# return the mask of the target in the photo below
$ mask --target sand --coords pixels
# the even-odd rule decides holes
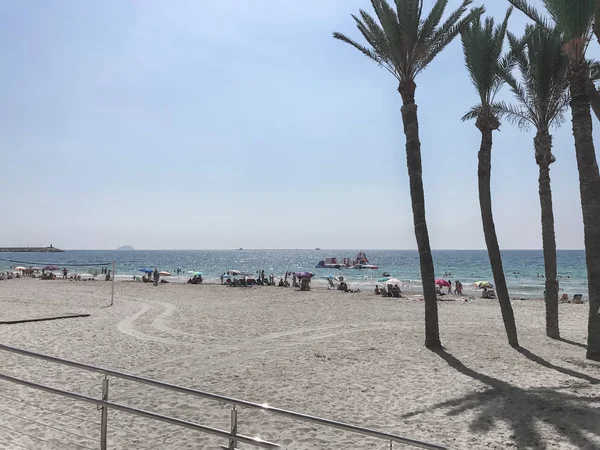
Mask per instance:
[[[513,301],[523,351],[516,351],[507,345],[497,301],[487,300],[439,302],[439,313],[444,352],[434,353],[423,347],[423,303],[416,294],[407,299],[380,298],[369,292],[353,294],[316,288],[309,292],[273,287],[234,288],[202,285],[152,285],[129,282],[117,283],[114,307],[106,308],[110,298],[110,283],[22,279],[0,281],[0,320],[60,313],[90,313],[91,317],[41,322],[0,325],[1,343],[194,388],[359,425],[460,449],[498,448],[547,449],[600,448],[600,364],[585,360],[587,305],[562,304],[560,308],[563,342],[544,337],[544,309],[541,300]],[[94,406],[0,381],[0,449],[98,449],[100,412]],[[286,449],[389,449],[385,442],[241,407],[238,432],[276,442]],[[228,429],[230,406],[116,379],[111,379],[109,400],[222,429]],[[109,415],[109,449],[214,449],[228,442],[188,430],[110,410]],[[3,352],[0,372],[99,398],[102,376]]]

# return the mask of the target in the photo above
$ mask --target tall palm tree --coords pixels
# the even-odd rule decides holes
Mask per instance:
[[[570,99],[567,90],[568,85],[566,77],[568,60],[562,51],[562,36],[560,30],[528,25],[525,31],[525,36],[519,40],[509,33],[512,54],[518,69],[520,82],[509,72],[504,73],[504,79],[509,86],[517,101],[516,105],[502,105],[502,115],[523,129],[532,126],[537,130],[534,139],[535,158],[539,168],[539,191],[541,210],[542,238],[545,272],[546,335],[552,338],[559,338],[558,290],[556,244],[554,228],[554,220],[550,182],[550,166],[555,160],[552,150],[552,137],[550,133],[551,126],[560,124],[564,119],[564,113]]]
[[[458,34],[464,26],[484,12],[482,7],[473,9],[465,16],[468,7],[474,0],[463,0],[461,5],[440,25],[448,0],[437,0],[427,17],[422,21],[423,0],[395,0],[395,9],[385,0],[370,0],[378,20],[361,9],[358,17],[353,15],[358,29],[368,44],[368,47],[361,44],[338,32],[333,33],[333,37],[351,45],[392,74],[400,84],[398,88],[403,104],[401,110],[406,140],[406,152],[415,232],[419,254],[425,305],[425,345],[429,348],[441,348],[439,333],[437,303],[434,276],[434,269],[426,221],[424,192],[422,178],[421,146],[419,138],[417,108],[415,101],[416,77]]]
[[[493,18],[488,17],[483,24],[479,16],[461,31],[462,44],[466,67],[481,102],[475,106],[464,116],[462,120],[475,120],[476,127],[480,130],[482,136],[478,159],[478,175],[479,197],[484,234],[497,292],[509,344],[514,347],[518,347],[517,331],[504,273],[500,251],[493,218],[491,196],[491,165],[492,133],[500,127],[499,115],[503,105],[495,102],[495,96],[503,84],[503,76],[509,69],[509,60],[501,55],[508,22],[512,8],[507,11],[504,21],[496,26]]]
[[[571,101],[572,123],[579,177],[581,203],[582,207],[588,281],[589,302],[587,358],[600,361],[600,200],[600,177],[592,135],[592,123],[588,93],[591,69],[585,56],[588,44],[592,36],[597,0],[543,0],[544,5],[563,37],[563,49],[569,60],[567,76]],[[542,26],[550,27],[546,20],[524,0],[508,0],[512,4]]]
[[[599,43],[600,43],[600,0],[596,0],[596,7],[594,21],[594,26],[593,30]]]

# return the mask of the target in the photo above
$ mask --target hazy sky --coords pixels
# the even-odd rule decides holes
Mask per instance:
[[[2,219],[0,245],[49,245],[71,249],[115,248],[126,243],[141,249],[265,248],[415,248],[397,81],[348,45],[330,37],[335,30],[360,38],[349,14],[371,9],[369,0],[188,0],[20,1],[0,0],[0,144],[2,148]],[[478,100],[464,68],[460,43],[457,39],[417,78],[427,217],[433,249],[485,249],[477,193],[477,154],[481,136],[473,123],[462,123],[459,118]],[[506,123],[494,136],[492,186],[496,227],[502,249],[541,248],[540,212],[532,131],[525,133]],[[558,248],[583,248],[583,236],[576,164],[569,113],[567,122],[553,135],[556,161],[551,170]],[[486,0],[487,11],[500,21],[509,3],[502,0]],[[515,10],[509,28],[519,34],[527,20]],[[588,56],[600,58],[600,47],[593,41]],[[461,2],[449,0],[451,10]],[[424,0],[428,11],[434,0]]]

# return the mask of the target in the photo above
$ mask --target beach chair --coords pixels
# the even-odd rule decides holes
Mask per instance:
[[[582,298],[582,294],[574,294],[573,297],[573,303],[579,303],[577,304],[583,303]]]
[[[496,298],[495,291],[493,289],[489,289],[491,290],[488,290],[488,297],[486,297],[490,299],[494,299]]]

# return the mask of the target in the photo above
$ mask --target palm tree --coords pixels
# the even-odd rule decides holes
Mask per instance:
[[[511,44],[511,51],[520,75],[520,82],[510,72],[504,73],[504,79],[517,100],[517,105],[502,105],[502,115],[522,128],[535,127],[536,133],[534,140],[535,158],[539,168],[539,191],[541,210],[542,234],[545,274],[546,334],[552,338],[559,339],[558,290],[556,246],[550,177],[550,166],[555,160],[552,151],[552,137],[549,131],[552,125],[557,125],[564,120],[564,113],[570,99],[567,90],[568,85],[566,75],[568,60],[562,52],[562,37],[559,30],[527,25],[524,38],[518,40],[509,33],[509,40]]]
[[[395,9],[384,0],[370,0],[377,17],[377,20],[362,9],[359,13],[360,17],[353,16],[359,31],[367,42],[369,47],[363,45],[338,32],[333,33],[333,37],[351,45],[392,74],[400,84],[398,88],[403,104],[401,110],[406,140],[406,152],[415,232],[419,254],[425,305],[425,345],[429,348],[441,348],[439,333],[438,316],[433,264],[425,213],[425,203],[422,176],[421,147],[419,138],[417,108],[415,101],[416,77],[458,34],[464,26],[484,12],[483,7],[474,9],[465,16],[468,7],[474,0],[463,0],[461,5],[440,25],[448,0],[437,0],[427,17],[421,21],[423,0],[395,0]]]
[[[499,115],[503,105],[495,102],[495,96],[503,84],[503,76],[509,69],[509,58],[502,58],[502,50],[508,22],[512,8],[507,11],[504,21],[495,27],[494,19],[488,16],[483,24],[479,16],[460,32],[467,70],[479,96],[480,103],[475,106],[464,116],[462,120],[475,120],[476,127],[480,130],[482,137],[479,153],[478,175],[479,199],[485,239],[509,344],[514,347],[518,347],[517,331],[504,273],[500,251],[493,218],[491,198],[491,165],[492,133],[500,127]]]
[[[600,177],[592,135],[592,123],[588,93],[591,69],[585,56],[588,44],[592,36],[597,0],[542,0],[550,16],[563,35],[563,49],[569,60],[567,71],[575,148],[579,174],[580,193],[583,217],[589,299],[588,336],[587,358],[600,361]],[[547,21],[524,0],[508,0],[536,22],[549,29]]]

